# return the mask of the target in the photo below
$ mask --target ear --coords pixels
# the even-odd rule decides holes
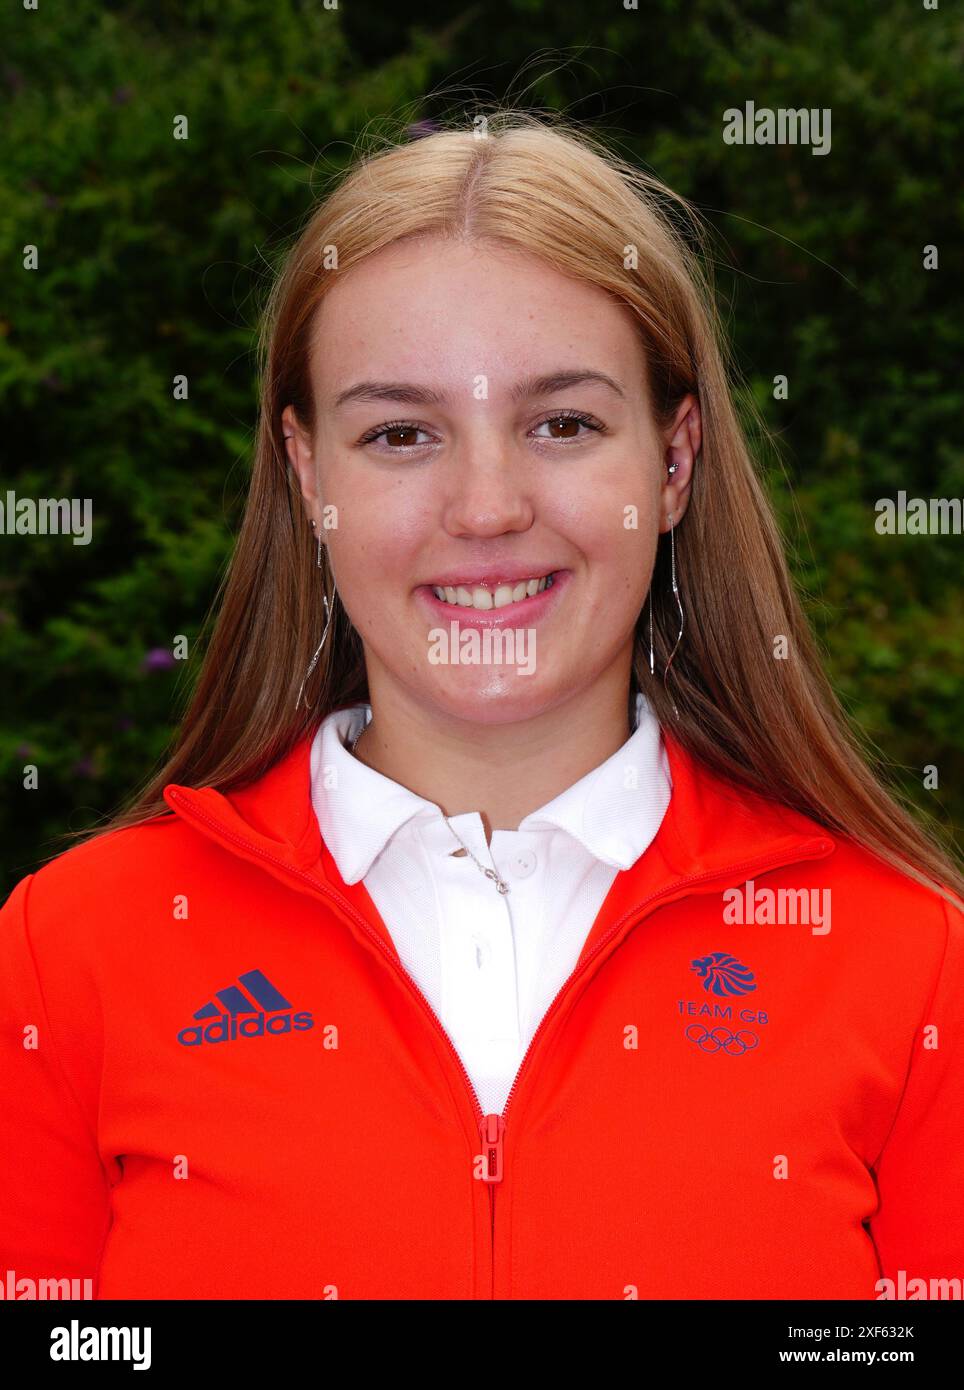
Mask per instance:
[[[701,417],[698,399],[692,392],[686,396],[680,404],[673,421],[663,436],[664,453],[663,457],[666,479],[661,491],[661,512],[659,530],[665,532],[679,523],[688,506],[693,476],[702,441]]]
[[[298,479],[307,517],[315,522],[315,533],[325,539],[322,524],[322,506],[318,491],[318,482],[311,437],[299,422],[293,407],[289,404],[284,409],[281,416],[287,460]]]

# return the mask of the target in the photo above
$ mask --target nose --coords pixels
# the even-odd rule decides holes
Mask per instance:
[[[523,448],[514,446],[495,422],[478,421],[462,436],[450,458],[443,485],[443,522],[447,531],[454,536],[494,536],[513,531],[526,531],[532,524],[535,512],[533,490],[535,482],[529,460]]]

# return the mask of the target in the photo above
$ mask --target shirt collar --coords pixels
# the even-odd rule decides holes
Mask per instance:
[[[636,699],[636,730],[617,752],[541,808],[530,813],[520,822],[519,831],[556,827],[568,832],[594,857],[610,866],[625,869],[635,862],[653,840],[667,808],[671,793],[671,778],[658,720],[641,692]]]
[[[559,829],[571,834],[596,860],[624,870],[637,860],[656,835],[671,797],[671,777],[658,722],[642,692],[636,699],[637,729],[615,754],[520,822],[519,831]],[[311,799],[322,836],[346,885],[363,879],[393,836],[412,819],[442,820],[442,809],[352,757],[347,745],[371,716],[370,705],[363,703],[336,709],[323,720],[312,741],[310,760]]]

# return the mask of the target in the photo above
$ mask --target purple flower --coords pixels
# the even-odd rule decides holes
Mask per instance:
[[[170,650],[163,648],[153,648],[146,653],[141,664],[141,669],[150,672],[170,669],[176,664],[174,656]]]

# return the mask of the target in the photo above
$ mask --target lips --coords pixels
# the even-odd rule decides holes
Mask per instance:
[[[546,583],[543,588],[518,600],[511,598],[505,602],[506,594],[498,595],[498,585],[495,590],[477,583],[469,590],[464,584],[447,586],[457,594],[460,588],[463,596],[478,595],[478,607],[474,597],[472,603],[454,603],[438,597],[430,584],[419,585],[415,592],[420,601],[425,603],[437,622],[439,618],[465,625],[488,626],[506,626],[527,625],[540,619],[556,606],[571,577],[570,571],[562,569],[553,571],[545,577]],[[498,607],[493,604],[497,596],[503,600]]]
[[[553,576],[549,575],[514,581],[505,581],[491,587],[482,585],[432,586],[435,597],[453,607],[464,609],[472,608],[482,611],[498,609],[524,601],[553,586]]]

